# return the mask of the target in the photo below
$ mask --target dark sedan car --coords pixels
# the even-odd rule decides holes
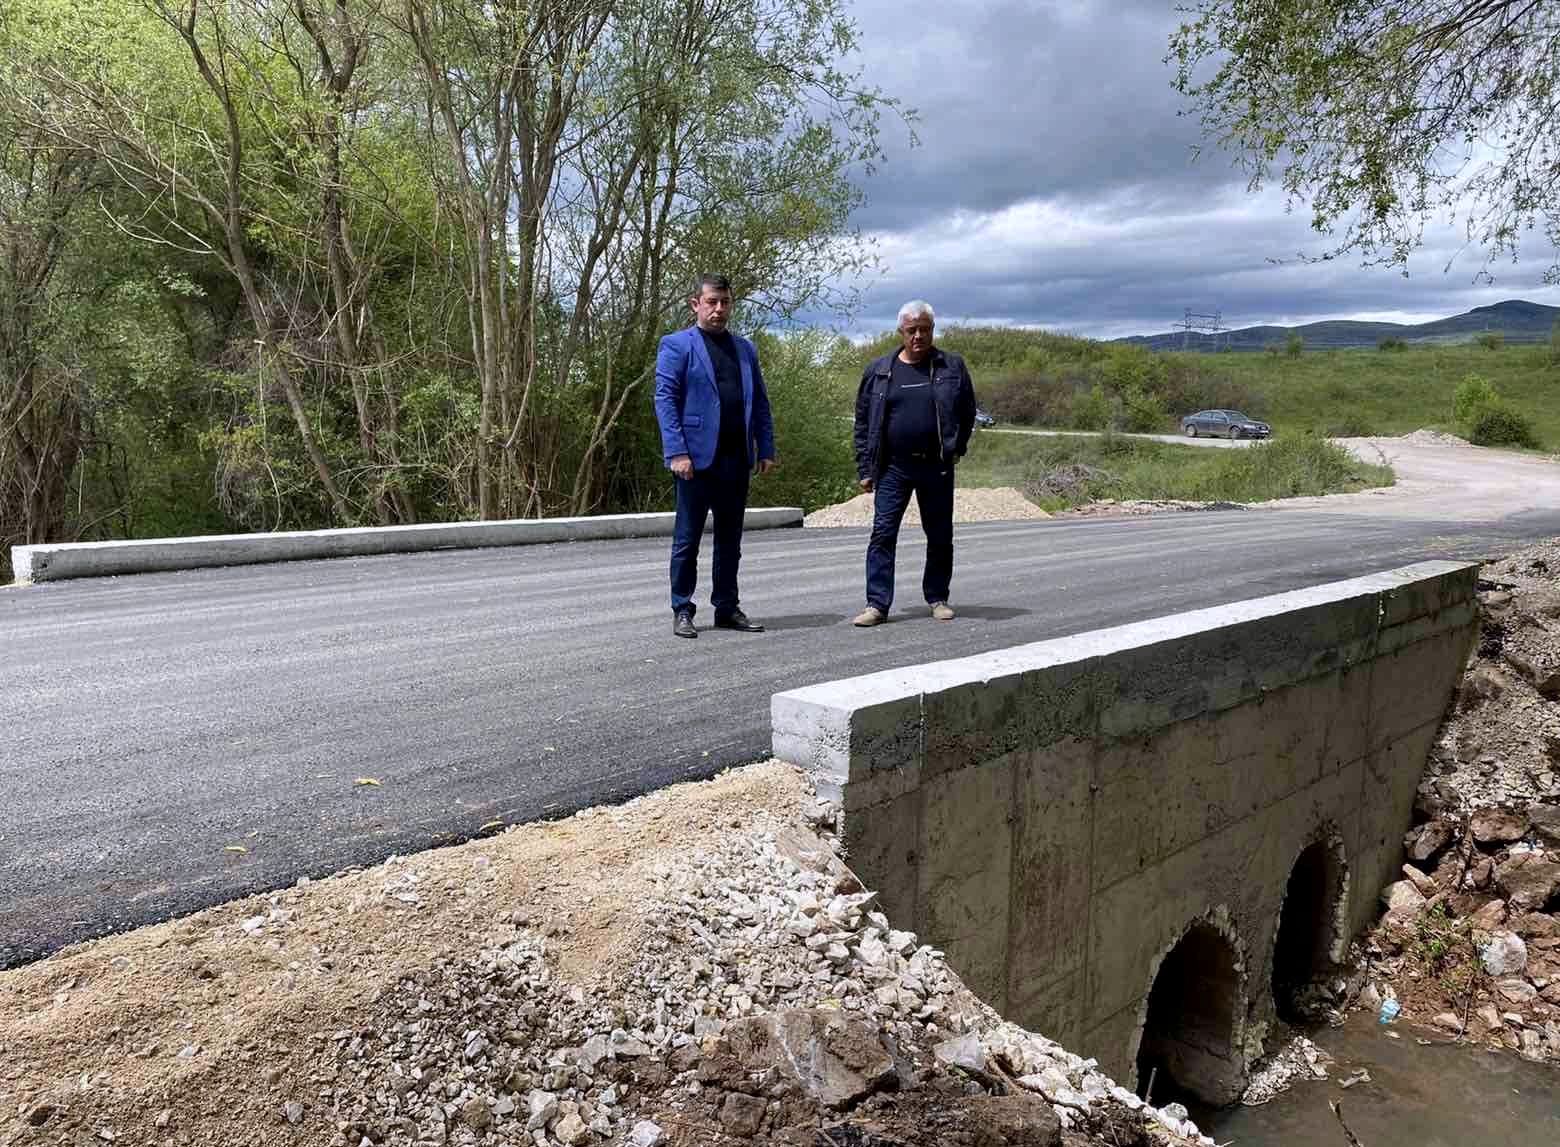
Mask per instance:
[[[1190,438],[1202,435],[1234,439],[1245,438],[1271,438],[1272,430],[1270,424],[1249,418],[1239,411],[1227,410],[1205,410],[1184,417],[1181,421],[1182,432]]]

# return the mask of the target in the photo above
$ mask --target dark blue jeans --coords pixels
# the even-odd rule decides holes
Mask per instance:
[[[746,458],[718,456],[709,468],[695,471],[690,479],[674,479],[676,490],[676,514],[670,562],[671,603],[674,612],[697,611],[692,599],[696,587],[698,555],[707,515],[713,512],[713,584],[711,602],[716,618],[727,617],[739,608],[738,569],[741,553],[741,540],[750,476]]]
[[[928,545],[922,587],[927,604],[948,600],[953,562],[952,525],[954,481],[953,465],[932,461],[902,460],[890,462],[875,484],[874,519],[866,559],[866,603],[888,613],[894,597],[896,552],[899,529],[913,493],[916,499]]]

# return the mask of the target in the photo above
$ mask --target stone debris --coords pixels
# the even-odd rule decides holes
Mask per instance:
[[[1288,1090],[1296,1080],[1324,1079],[1328,1077],[1327,1067],[1332,1061],[1331,1057],[1306,1037],[1296,1036],[1276,1054],[1268,1058],[1252,1074],[1240,1101],[1245,1106],[1256,1106],[1265,1104]]]
[[[1416,801],[1417,824],[1405,835],[1405,876],[1381,893],[1387,912],[1377,929],[1356,948],[1358,963],[1404,1001],[1403,1018],[1528,1058],[1560,1060],[1560,781],[1560,704],[1545,692],[1560,651],[1560,543],[1552,540],[1483,567],[1479,590],[1483,613],[1480,642],[1434,748]],[[1472,982],[1472,998],[1444,986]]]
[[[890,1119],[898,1108],[921,1097],[936,1120],[958,1116],[960,1105],[988,1104],[968,1115],[978,1123],[1007,1120],[1020,1125],[1086,1128],[1103,1118],[1147,1121],[1171,1136],[1206,1144],[1182,1109],[1151,1110],[1085,1060],[1043,1037],[1002,1021],[966,989],[939,952],[893,926],[830,851],[811,836],[812,852],[774,831],[750,829],[725,835],[719,848],[658,867],[655,895],[638,927],[647,935],[635,960],[608,978],[569,984],[549,959],[548,938],[535,921],[511,925],[492,942],[406,979],[379,1000],[374,1021],[327,1043],[336,1061],[330,1120],[379,1146],[426,1144],[574,1147],[602,1143],[655,1147],[669,1142],[667,1127],[700,1128],[698,1141],[811,1142],[824,1126],[852,1128],[839,1135],[866,1135],[861,1121]]]
[[[956,488],[953,521],[960,522],[1045,519],[1052,516],[1014,487]],[[863,493],[842,503],[818,509],[804,517],[804,527],[870,526],[873,519],[875,496],[871,493]],[[905,514],[904,525],[910,527],[920,525],[918,506],[913,502]]]

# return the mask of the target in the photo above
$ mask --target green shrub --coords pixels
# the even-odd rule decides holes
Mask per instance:
[[[1192,497],[1204,500],[1223,500],[1247,502],[1323,494],[1375,485],[1391,485],[1391,468],[1362,464],[1343,448],[1312,434],[1294,434],[1266,441],[1246,450],[1223,452],[1217,470],[1202,479]]]
[[[1113,420],[1113,405],[1104,388],[1097,384],[1086,391],[1075,392],[1071,401],[1070,422],[1072,427],[1079,430],[1100,431],[1110,426]]]
[[[1482,410],[1499,402],[1499,397],[1492,383],[1481,375],[1469,373],[1460,382],[1454,394],[1453,405],[1453,418],[1459,425],[1472,425]]]
[[[1040,372],[1020,369],[999,374],[988,384],[978,384],[978,393],[984,406],[996,417],[1006,422],[1047,426],[1062,426],[1068,423],[1075,386],[1073,381],[1055,372]]]
[[[1504,334],[1499,331],[1486,331],[1480,333],[1476,338],[1476,342],[1485,349],[1493,351],[1501,349],[1504,344]]]
[[[1540,444],[1532,424],[1528,417],[1498,401],[1482,408],[1472,422],[1470,441],[1479,446],[1499,446],[1508,445],[1536,449]]]
[[[1122,428],[1128,432],[1143,433],[1156,433],[1168,430],[1168,415],[1159,400],[1144,390],[1134,388],[1128,390],[1124,398],[1122,416]]]
[[[1387,336],[1378,341],[1377,348],[1382,351],[1403,351],[1407,349],[1408,344],[1404,339],[1394,336]]]
[[[1303,337],[1296,332],[1290,332],[1284,343],[1284,351],[1287,356],[1292,358],[1301,356],[1304,346]]]

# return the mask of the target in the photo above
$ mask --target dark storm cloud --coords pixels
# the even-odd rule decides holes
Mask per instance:
[[[1308,265],[1296,253],[1322,254],[1328,243],[1308,229],[1304,204],[1290,214],[1280,194],[1250,194],[1229,157],[1210,147],[1193,160],[1200,136],[1195,118],[1182,115],[1163,56],[1178,20],[1174,0],[953,0],[921,5],[861,0],[854,6],[866,79],[919,111],[920,147],[908,148],[904,131],[885,121],[889,160],[863,185],[868,198],[854,222],[878,242],[884,273],[867,285],[865,308],[848,325],[855,333],[887,329],[903,300],[927,297],[945,318],[1042,325],[1102,336],[1165,330],[1188,308],[1220,311],[1237,326],[1359,316],[1420,320],[1516,296],[1554,304],[1556,291],[1541,284],[1554,252],[1532,244],[1519,265],[1496,265],[1494,285],[1477,281],[1483,258],[1447,230],[1432,231],[1407,280],[1391,269],[1361,267],[1357,257]]]

